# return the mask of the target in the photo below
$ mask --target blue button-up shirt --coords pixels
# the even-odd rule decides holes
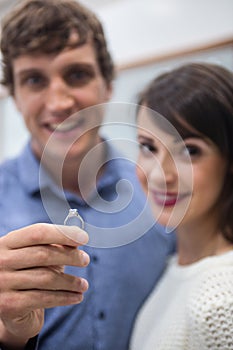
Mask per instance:
[[[66,273],[84,277],[89,281],[89,289],[85,294],[84,300],[81,304],[54,308],[46,310],[45,323],[38,340],[38,349],[49,350],[59,349],[76,350],[127,350],[136,312],[150,292],[165,268],[167,256],[174,246],[174,239],[171,235],[167,236],[159,226],[154,224],[148,205],[135,173],[135,166],[119,155],[111,146],[107,146],[107,155],[108,161],[103,174],[87,201],[71,193],[64,192],[54,184],[34,156],[28,144],[22,154],[15,159],[4,162],[0,167],[0,235],[27,225],[40,222],[52,222],[58,224],[62,224],[69,208],[77,208],[85,222],[85,228],[90,236],[90,244],[84,248],[90,256],[91,262],[87,268],[66,267]]]

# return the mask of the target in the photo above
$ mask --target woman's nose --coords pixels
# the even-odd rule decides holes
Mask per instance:
[[[174,159],[172,155],[169,151],[166,151],[158,156],[155,160],[151,172],[151,178],[161,187],[166,187],[171,184],[175,184],[174,183],[177,179],[177,168]]]

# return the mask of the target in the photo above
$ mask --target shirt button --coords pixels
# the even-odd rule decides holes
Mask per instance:
[[[97,263],[99,259],[98,258],[96,255],[93,255],[92,260],[94,263]]]
[[[104,311],[100,311],[98,315],[98,317],[100,320],[104,320],[106,317],[105,312]]]

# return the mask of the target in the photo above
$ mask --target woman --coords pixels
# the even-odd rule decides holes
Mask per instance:
[[[232,73],[217,65],[196,63],[186,65],[164,74],[154,80],[140,95],[138,115],[138,141],[140,145],[139,164],[147,179],[148,189],[156,219],[165,226],[176,228],[177,236],[177,255],[172,257],[162,278],[141,309],[136,320],[131,342],[131,350],[174,350],[195,349],[202,350],[233,349],[233,77]]]

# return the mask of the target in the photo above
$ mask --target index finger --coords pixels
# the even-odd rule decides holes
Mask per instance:
[[[10,249],[14,249],[31,246],[47,244],[57,244],[70,246],[77,247],[75,246],[86,244],[88,241],[88,237],[87,233],[78,227],[74,226],[68,226],[39,223],[40,224],[35,224],[13,231],[12,231],[2,238],[7,241],[7,247]]]

